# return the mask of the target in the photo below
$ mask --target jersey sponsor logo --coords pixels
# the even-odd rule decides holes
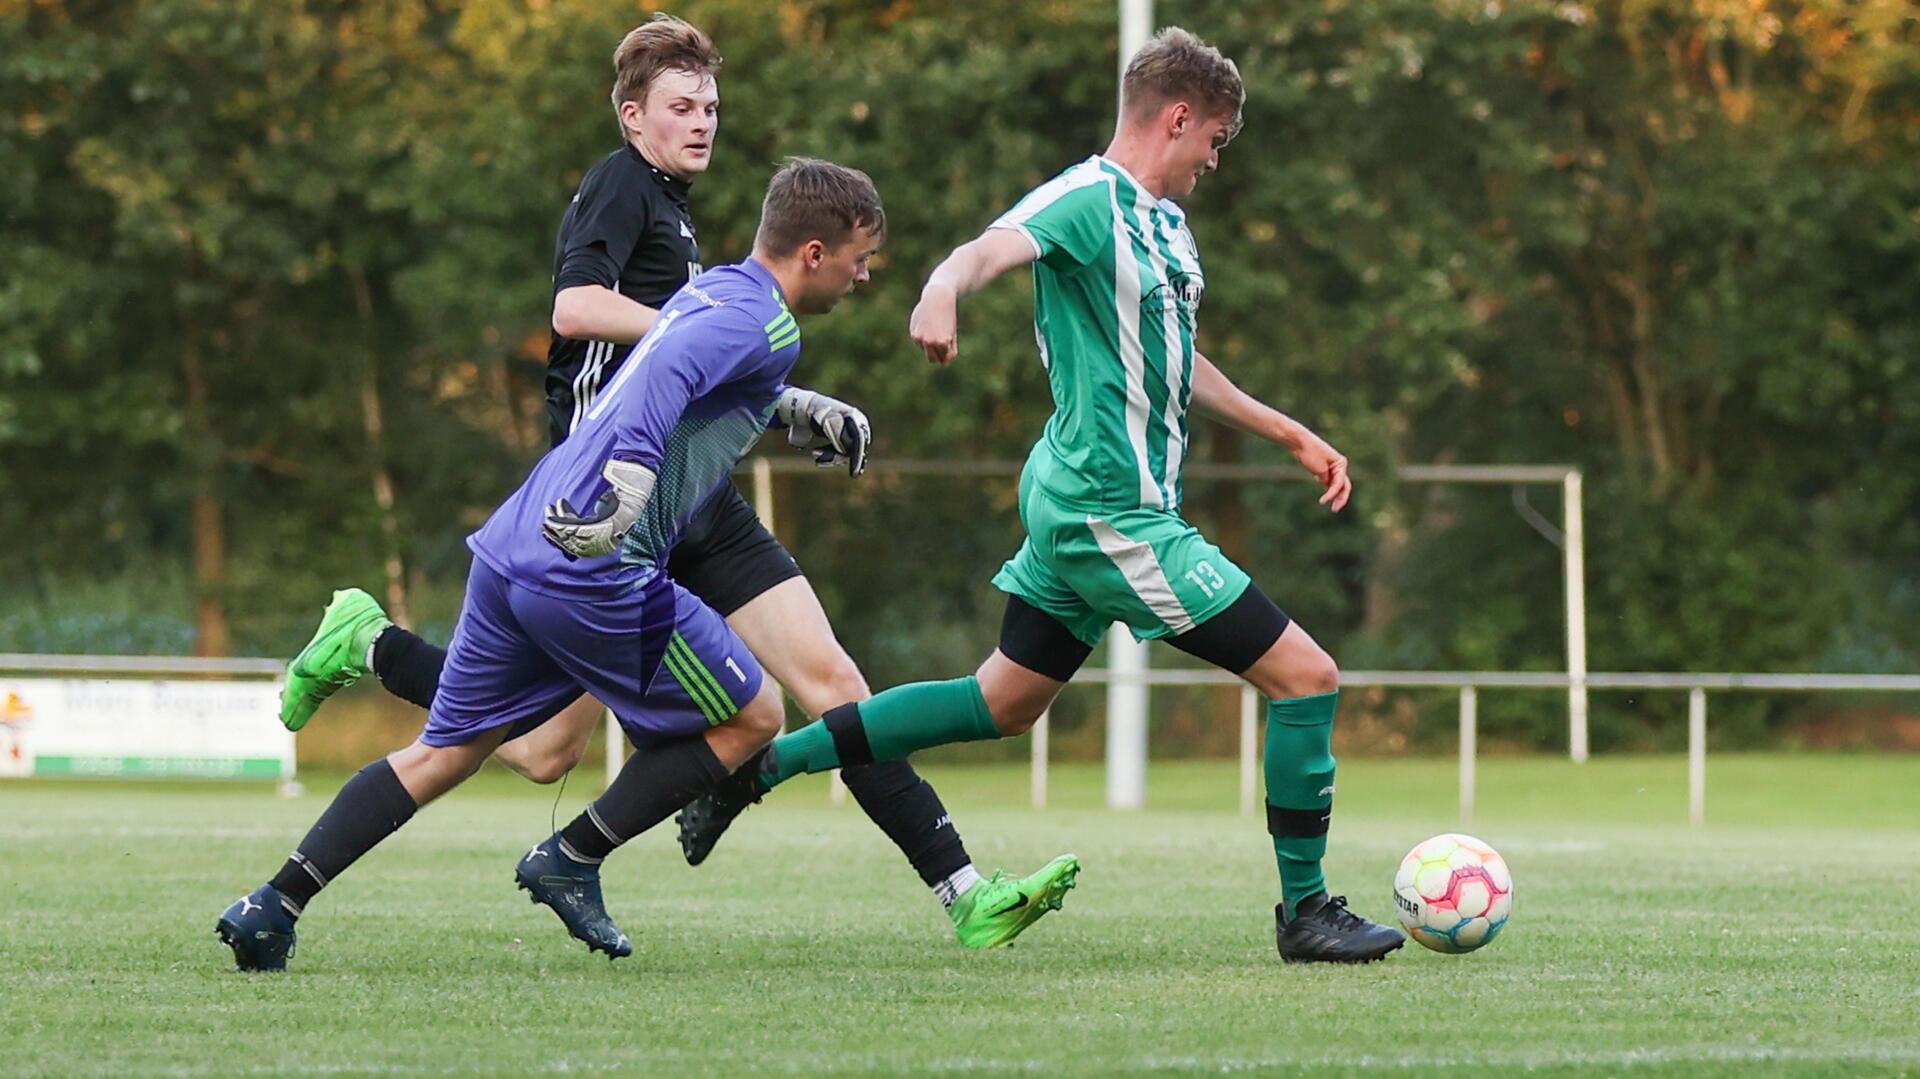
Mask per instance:
[[[1190,321],[1196,317],[1204,292],[1205,284],[1203,276],[1173,270],[1166,282],[1157,285],[1142,297],[1141,308],[1143,315],[1163,315],[1171,311]]]
[[[718,299],[696,285],[690,283],[682,287],[684,292],[710,307],[716,307],[725,306],[725,301]],[[697,272],[696,264],[689,264],[689,269]]]

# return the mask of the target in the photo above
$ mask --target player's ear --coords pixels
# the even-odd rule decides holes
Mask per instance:
[[[1179,138],[1184,134],[1187,128],[1193,121],[1192,109],[1185,101],[1175,103],[1171,106],[1169,118],[1172,137]]]
[[[823,262],[826,251],[825,243],[817,239],[806,241],[801,250],[802,263],[809,269],[818,269]]]

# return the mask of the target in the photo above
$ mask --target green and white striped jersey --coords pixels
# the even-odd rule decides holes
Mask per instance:
[[[990,227],[1017,230],[1034,245],[1035,332],[1056,408],[1026,465],[1030,478],[1063,504],[1093,512],[1147,507],[1176,511],[1182,500],[1182,467],[1188,447],[1196,317],[1204,286],[1196,245],[1181,208],[1168,199],[1155,200],[1124,168],[1096,154],[1031,192]]]

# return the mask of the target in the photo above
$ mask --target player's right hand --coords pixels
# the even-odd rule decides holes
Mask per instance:
[[[614,537],[612,519],[619,506],[618,495],[610,489],[599,498],[592,510],[583,514],[563,497],[548,507],[542,522],[542,535],[570,561],[583,557],[596,557],[610,553],[617,548],[618,540]]]
[[[1347,458],[1328,443],[1310,431],[1304,431],[1300,443],[1292,451],[1299,463],[1322,482],[1324,490],[1318,504],[1330,506],[1331,511],[1338,512],[1344,508],[1350,498],[1352,485]]]
[[[957,297],[948,289],[929,284],[910,318],[909,332],[916,345],[922,348],[930,362],[944,366],[958,356],[957,333]]]
[[[564,497],[548,507],[542,522],[542,535],[571,561],[583,557],[602,557],[617,550],[649,501],[656,481],[655,472],[636,462],[612,458],[602,469],[611,487],[600,495],[591,511],[581,514]]]

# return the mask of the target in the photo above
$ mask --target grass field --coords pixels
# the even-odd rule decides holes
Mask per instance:
[[[41,1076],[290,1074],[1043,1075],[1670,1073],[1920,1074],[1920,757],[1720,757],[1711,764],[1708,828],[1685,828],[1684,762],[1676,758],[1485,761],[1475,832],[1502,849],[1516,874],[1518,910],[1505,935],[1483,952],[1458,958],[1410,948],[1367,968],[1305,969],[1280,965],[1272,947],[1273,863],[1259,825],[1232,812],[1237,782],[1231,764],[1155,764],[1148,813],[1101,812],[1097,768],[1056,768],[1053,811],[1025,810],[1025,772],[1007,767],[934,771],[980,866],[1028,869],[1065,849],[1083,857],[1081,887],[1012,949],[970,954],[953,943],[937,903],[853,806],[829,807],[819,782],[793,783],[745,818],[705,868],[685,868],[665,828],[617,855],[606,872],[610,907],[636,942],[632,960],[594,958],[509,883],[516,855],[548,832],[553,792],[489,774],[427,811],[311,906],[289,975],[240,976],[210,932],[220,908],[273,871],[340,780],[312,777],[308,796],[283,800],[256,786],[17,783],[0,785],[0,1074]],[[1425,834],[1454,828],[1451,761],[1344,760],[1328,877],[1367,915],[1390,920],[1389,879],[1401,853]],[[588,783],[575,783],[557,808],[562,822],[586,799]]]

